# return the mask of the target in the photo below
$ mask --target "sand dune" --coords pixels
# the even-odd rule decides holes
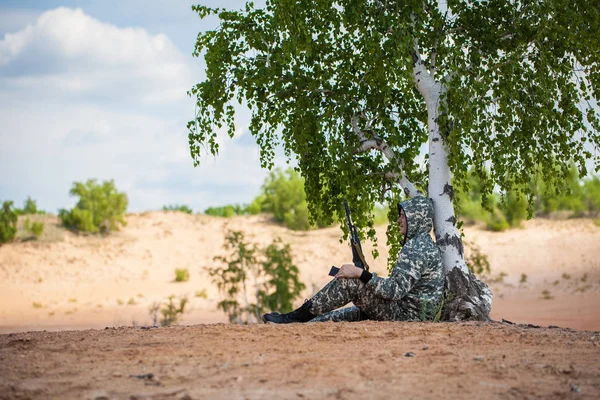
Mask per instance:
[[[306,298],[329,280],[327,273],[330,266],[348,262],[351,256],[347,243],[339,243],[340,229],[331,228],[307,232],[294,232],[271,222],[264,216],[221,218],[172,212],[148,212],[128,215],[128,225],[122,231],[105,238],[63,232],[64,240],[14,243],[0,247],[0,332],[97,328],[126,325],[149,325],[151,321],[148,309],[153,302],[164,300],[171,295],[187,295],[190,299],[190,311],[183,316],[182,324],[225,322],[228,317],[215,309],[219,296],[216,287],[209,279],[204,267],[214,265],[214,256],[222,255],[225,231],[229,229],[243,231],[249,239],[261,245],[267,245],[277,236],[291,245],[295,263],[301,271],[301,278],[307,287],[302,298]],[[588,220],[533,220],[525,223],[523,228],[500,233],[488,232],[475,227],[465,227],[466,240],[477,245],[489,257],[492,273],[486,278],[495,294],[491,317],[517,322],[595,330],[600,330],[600,311],[597,306],[600,299],[600,228]],[[372,270],[386,274],[385,226],[377,227],[381,257],[373,261],[370,255],[371,244],[364,245]],[[176,268],[189,268],[191,280],[181,283],[174,282]],[[208,298],[195,297],[196,292],[206,290]]]

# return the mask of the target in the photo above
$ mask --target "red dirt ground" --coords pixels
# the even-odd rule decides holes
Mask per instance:
[[[344,399],[408,399],[449,398],[472,399],[600,399],[600,333],[554,328],[539,328],[501,323],[443,323],[377,322],[366,321],[358,323],[323,323],[283,325],[241,325],[220,324],[162,328],[107,328],[103,330],[16,333],[0,336],[0,399],[52,398],[127,399],[308,399],[321,398]]]

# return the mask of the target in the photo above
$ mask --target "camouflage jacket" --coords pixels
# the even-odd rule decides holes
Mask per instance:
[[[407,224],[407,233],[404,240],[404,244],[389,278],[382,278],[373,273],[371,278],[367,283],[367,288],[374,291],[375,295],[388,300],[401,301],[403,308],[417,319],[428,320],[433,318],[440,305],[445,281],[442,257],[439,248],[433,241],[430,235],[433,225],[433,208],[430,200],[421,196],[417,196],[399,204],[406,216]]]

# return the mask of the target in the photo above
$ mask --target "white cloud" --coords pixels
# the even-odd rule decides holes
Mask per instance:
[[[97,20],[87,15],[80,9],[58,8],[41,14],[34,23],[14,33],[8,33],[0,43],[0,73],[5,76],[0,83],[2,87],[14,90],[36,90],[41,97],[51,91],[53,95],[70,96],[77,95],[81,97],[91,95],[108,100],[120,101],[124,99],[141,104],[162,104],[185,99],[186,90],[193,84],[193,69],[190,63],[164,34],[152,35],[142,28],[121,28]]]
[[[52,211],[73,205],[75,201],[68,193],[73,181],[114,179],[118,188],[129,195],[131,211],[159,208],[166,204],[185,203],[198,211],[212,205],[250,201],[258,192],[267,172],[260,169],[257,146],[246,140],[230,140],[223,131],[219,133],[221,154],[217,157],[206,156],[199,168],[194,168],[189,154],[186,121],[193,118],[193,102],[185,94],[192,84],[204,79],[197,66],[200,62],[182,54],[165,34],[152,35],[142,28],[122,28],[93,18],[78,9],[60,8],[42,13],[31,25],[4,36],[0,43],[0,200],[12,198],[18,206],[30,194],[42,209]],[[244,130],[249,118],[246,110],[239,108],[237,136],[248,135]]]

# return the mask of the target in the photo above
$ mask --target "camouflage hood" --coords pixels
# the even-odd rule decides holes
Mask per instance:
[[[407,224],[407,233],[404,239],[403,244],[407,241],[422,233],[428,234],[433,229],[433,207],[430,199],[420,196],[416,196],[408,200],[402,202],[398,204],[399,214],[401,209],[403,209],[406,216]]]

